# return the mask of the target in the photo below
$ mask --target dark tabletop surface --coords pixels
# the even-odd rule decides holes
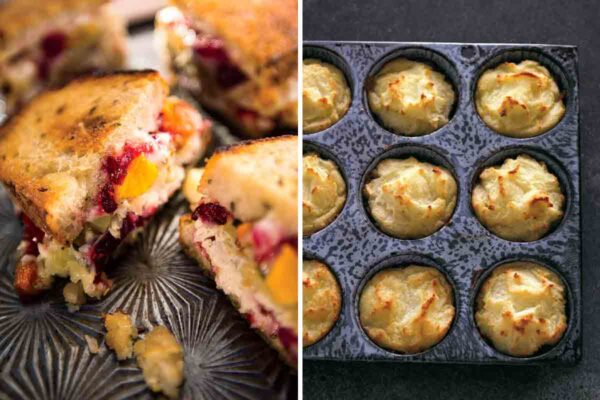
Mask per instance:
[[[495,1],[471,0],[381,0],[377,1],[333,0],[304,0],[304,39],[309,40],[408,41],[525,43],[544,43],[578,45],[579,49],[580,107],[580,129],[582,156],[583,290],[583,358],[576,367],[517,367],[330,362],[304,361],[304,395],[306,399],[349,399],[353,398],[440,399],[600,399],[600,267],[597,262],[600,258],[600,175],[600,98],[600,25],[600,3],[596,0]]]

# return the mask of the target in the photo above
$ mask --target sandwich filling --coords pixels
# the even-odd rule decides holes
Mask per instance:
[[[297,118],[295,111],[297,94],[297,79],[295,74],[268,78],[252,76],[244,71],[244,68],[236,63],[222,39],[199,26],[196,22],[186,18],[177,7],[169,7],[160,11],[157,16],[157,30],[162,47],[167,49],[167,60],[176,76],[179,84],[197,96],[210,108],[226,113],[249,131],[260,132],[273,130],[277,126],[295,126]]]
[[[123,66],[125,48],[123,23],[108,4],[88,13],[77,15],[66,15],[58,20],[49,22],[42,32],[34,32],[26,37],[34,37],[34,40],[25,40],[5,57],[0,60],[0,98],[4,98],[6,111],[9,115],[46,87],[60,84],[84,73],[117,69]]]
[[[193,242],[196,249],[209,263],[217,284],[225,293],[233,297],[238,304],[240,312],[246,316],[252,327],[256,328],[271,338],[277,339],[278,344],[289,357],[295,360],[297,352],[297,312],[292,311],[297,309],[297,237],[285,235],[285,230],[274,217],[268,214],[255,222],[244,222],[237,220],[229,210],[218,203],[205,201],[200,203],[192,214],[193,232]]]
[[[190,105],[172,96],[166,100],[158,120],[156,132],[135,132],[130,136],[136,142],[128,142],[120,149],[112,151],[103,159],[100,174],[104,183],[92,198],[84,216],[84,228],[72,243],[61,243],[34,225],[30,218],[22,214],[24,228],[22,241],[19,247],[22,257],[15,273],[15,287],[20,294],[27,296],[35,295],[51,286],[55,276],[66,278],[81,286],[87,296],[100,298],[112,287],[104,271],[112,256],[123,242],[146,223],[180,186],[183,180],[185,162],[198,157],[204,146],[210,125]]]

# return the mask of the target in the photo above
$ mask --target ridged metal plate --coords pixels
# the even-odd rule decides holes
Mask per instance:
[[[62,296],[64,281],[32,303],[22,303],[13,289],[14,252],[22,230],[4,189],[0,188],[0,252],[2,264],[0,274],[0,399],[114,399],[151,398],[152,394],[146,386],[143,377],[134,360],[118,362],[113,352],[107,349],[104,343],[103,314],[120,310],[130,314],[139,329],[145,330],[158,324],[166,325],[174,334],[183,347],[185,356],[185,379],[180,398],[192,399],[244,398],[249,399],[286,398],[296,396],[296,376],[235,310],[224,295],[216,289],[212,281],[203,275],[196,263],[184,254],[178,240],[178,216],[185,211],[184,201],[175,200],[164,209],[109,271],[109,277],[114,280],[114,287],[104,299],[83,306],[79,311],[69,312]],[[84,334],[94,338],[101,344],[99,354],[90,354]]]

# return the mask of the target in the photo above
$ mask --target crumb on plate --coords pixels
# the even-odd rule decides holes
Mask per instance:
[[[177,398],[180,386],[184,378],[183,366],[184,368],[183,349],[169,329],[163,326],[157,326],[142,339],[138,340],[135,344],[134,349],[138,364],[142,370],[146,382],[152,391],[156,392],[160,391],[170,398]]]
[[[117,312],[105,315],[105,326],[107,331],[106,338],[106,343],[109,348],[115,351],[118,360],[124,360],[133,356],[133,339],[137,337],[137,330],[133,324],[129,315],[121,312]]]

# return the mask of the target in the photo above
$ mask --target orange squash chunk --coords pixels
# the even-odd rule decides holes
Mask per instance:
[[[252,243],[252,238],[251,234],[252,234],[253,225],[250,223],[241,223],[236,229],[238,241],[242,244],[245,244]]]
[[[203,125],[203,119],[197,110],[188,103],[176,97],[168,97],[165,101],[162,112],[162,129],[172,135],[176,146],[179,149],[184,145],[188,137],[192,135],[201,132]]]
[[[158,169],[156,165],[147,159],[144,155],[140,155],[131,162],[129,166],[123,183],[116,188],[116,196],[118,200],[133,198],[145,193],[154,183],[158,175]]]
[[[289,305],[297,304],[298,300],[298,293],[297,289],[298,281],[298,269],[297,252],[290,244],[284,244],[281,250],[277,256],[266,278],[266,284],[269,289],[274,300],[280,304]]]

